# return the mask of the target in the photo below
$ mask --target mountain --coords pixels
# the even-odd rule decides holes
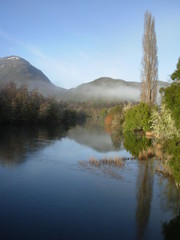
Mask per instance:
[[[24,59],[17,56],[10,56],[8,57],[0,58],[0,85],[12,82],[16,83],[17,87],[19,87],[22,85],[27,85],[30,91],[34,89],[39,90],[37,91],[45,96],[57,96],[57,97],[64,93],[66,90],[62,88],[56,86],[38,69],[33,66],[27,61]]]
[[[102,102],[106,103],[117,102],[131,101],[135,102],[139,101],[140,94],[141,84],[140,82],[127,82],[123,80],[119,79],[115,79],[107,77],[103,77],[90,82],[82,84],[75,88],[69,89],[69,90],[55,86],[40,70],[33,66],[26,60],[17,56],[10,56],[8,57],[0,58],[0,85],[5,84],[11,82],[15,82],[18,87],[22,85],[27,85],[30,91],[34,89],[45,96],[54,96],[58,99],[68,102],[85,102],[89,101],[94,102]],[[160,81],[158,83],[158,88],[168,86],[168,83]],[[160,94],[158,94],[158,103],[160,98]]]
[[[91,82],[83,84],[75,88],[71,89],[66,92],[64,96],[64,100],[69,101],[74,101],[78,102],[91,101],[117,102],[130,101],[136,102],[139,101],[140,96],[141,84],[140,82],[127,82],[123,80],[119,79],[114,79],[107,77],[102,77]],[[168,86],[168,83],[160,81],[158,81],[158,90],[160,89],[159,88]],[[158,100],[159,102],[160,95],[158,92]]]

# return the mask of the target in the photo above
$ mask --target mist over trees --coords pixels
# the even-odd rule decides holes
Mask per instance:
[[[158,69],[157,47],[156,35],[155,28],[155,20],[153,16],[147,11],[145,14],[144,25],[143,46],[142,70],[141,75],[142,86],[141,87],[141,101],[146,103],[150,103],[154,104],[156,101],[157,89]]]

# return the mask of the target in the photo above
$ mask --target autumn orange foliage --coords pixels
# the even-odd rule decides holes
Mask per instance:
[[[112,116],[109,114],[108,114],[105,119],[104,124],[105,122],[105,128],[106,132],[111,134],[112,130],[111,128],[112,124]]]

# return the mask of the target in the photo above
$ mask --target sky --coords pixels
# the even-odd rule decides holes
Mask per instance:
[[[142,40],[144,28],[144,15],[147,10],[155,17],[155,28],[157,40],[159,69],[159,80],[170,81],[170,75],[176,68],[177,61],[180,56],[180,0],[0,0],[0,57],[4,57],[14,55],[20,56],[42,71],[55,85],[68,89],[104,76],[129,81],[140,81],[141,61],[143,53],[142,46]]]

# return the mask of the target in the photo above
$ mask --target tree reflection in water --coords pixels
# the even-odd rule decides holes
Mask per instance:
[[[163,231],[164,239],[167,240],[179,240],[180,238],[180,213],[179,211],[179,215],[174,218],[167,223],[168,222],[163,223]]]
[[[124,149],[123,148],[123,143],[122,145],[123,141],[123,133],[120,131],[113,131],[112,129],[111,136],[111,140],[113,145],[116,150]]]
[[[137,181],[137,204],[136,213],[137,233],[137,237],[138,239],[142,239],[144,235],[146,227],[148,223],[150,214],[151,203],[152,199],[153,187],[154,167],[153,160],[147,160],[139,162],[139,169]]]
[[[180,189],[179,185],[176,184],[175,180],[171,177],[166,178],[162,176],[160,179],[160,184],[162,187],[161,202],[161,206],[162,204],[163,211],[169,211],[171,210],[176,217],[172,219],[168,222],[164,222],[162,225],[162,230],[164,237],[165,240],[171,240],[169,239],[178,240],[180,239]]]
[[[152,139],[149,139],[142,135],[134,133],[135,132],[125,132],[124,135],[124,147],[135,157],[141,160],[151,158],[154,154],[152,142]]]
[[[180,208],[180,187],[176,185],[176,184],[175,180],[171,177],[166,177],[161,176],[159,184],[160,184],[162,189],[162,193],[160,196],[161,201],[161,205],[163,209],[163,211],[167,211],[171,210],[173,212],[174,216],[178,215]]]
[[[141,240],[144,236],[147,224],[148,224],[150,213],[153,189],[154,167],[154,163],[152,157],[154,154],[153,150],[152,141],[151,139],[148,139],[144,136],[140,134],[137,134],[133,132],[125,132],[124,135],[124,145],[127,151],[128,150],[135,158],[140,159],[139,164],[137,181],[136,186],[137,184],[137,196],[136,194],[137,202],[136,214],[137,232],[137,238]]]
[[[1,164],[7,167],[11,167],[24,162],[25,156],[27,154],[30,152],[34,152],[45,147],[50,144],[51,144],[54,139],[59,139],[66,135],[66,130],[68,129],[64,129],[59,127],[54,127],[52,126],[50,127],[6,127],[2,129],[1,127],[0,132],[0,164]]]

